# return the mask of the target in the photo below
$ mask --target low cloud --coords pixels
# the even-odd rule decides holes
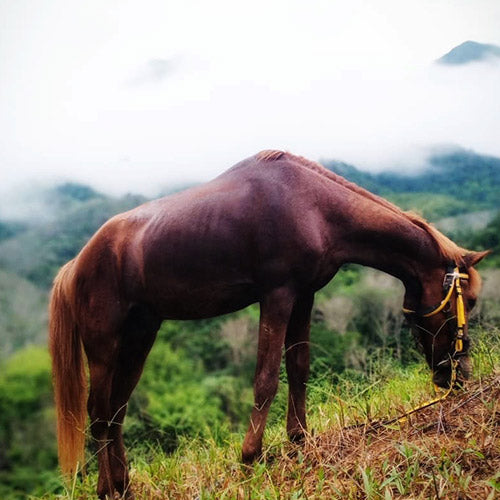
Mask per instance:
[[[129,79],[128,84],[132,86],[139,86],[158,83],[162,82],[174,75],[178,68],[180,60],[179,58],[152,58],[136,71],[135,75]]]
[[[5,120],[3,131],[5,147],[0,158],[4,187],[31,178],[61,178],[89,184],[100,191],[119,195],[129,191],[153,196],[172,185],[208,180],[240,160],[262,149],[273,148],[284,149],[315,159],[337,159],[371,171],[390,170],[414,172],[425,167],[430,148],[442,144],[452,144],[481,153],[500,157],[500,98],[500,65],[488,61],[460,66],[429,65],[412,70],[367,68],[339,69],[325,61],[323,74],[306,73],[300,65],[270,65],[265,72],[253,73],[241,64],[236,68],[227,59],[202,60],[173,58],[151,59],[138,69],[126,86],[121,79],[102,78],[90,91],[89,82],[96,82],[96,73],[88,74],[73,86],[72,100],[64,101],[64,108],[49,101],[39,101],[46,107],[34,114],[25,104],[29,118],[22,121],[18,110],[12,111],[12,121]]]

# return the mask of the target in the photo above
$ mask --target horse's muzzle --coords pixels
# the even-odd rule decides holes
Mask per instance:
[[[472,371],[472,364],[469,356],[462,356],[458,358],[456,368],[456,374],[453,376],[453,364],[451,359],[448,359],[441,362],[433,369],[433,382],[438,386],[442,388],[448,389],[452,380],[454,380],[454,386],[459,387],[471,377]]]

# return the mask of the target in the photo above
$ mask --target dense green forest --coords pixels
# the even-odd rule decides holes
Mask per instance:
[[[327,161],[323,162],[326,167],[375,193],[390,197],[406,195],[400,199],[406,199],[411,205],[414,198],[416,207],[421,207],[425,216],[431,219],[448,215],[454,215],[484,208],[498,209],[500,197],[500,158],[483,156],[470,151],[460,150],[454,150],[444,154],[433,154],[427,159],[428,165],[417,173],[400,173],[406,171],[403,165],[393,171],[386,171],[376,174],[361,171],[351,165],[335,161]],[[426,209],[422,202],[424,194],[440,195],[432,211]]]
[[[52,497],[65,491],[58,474],[49,359],[46,348],[47,301],[52,279],[60,266],[75,255],[100,225],[114,214],[127,210],[146,200],[133,194],[114,199],[81,184],[63,184],[43,193],[44,217],[0,218],[0,498]],[[171,321],[163,323],[141,380],[131,399],[125,424],[125,439],[133,464],[164,464],[179,451],[203,442],[223,446],[240,440],[252,405],[252,380],[255,364],[258,307],[254,306],[230,315],[202,321]],[[332,387],[347,398],[369,391],[382,380],[414,377],[421,382],[428,374],[400,313],[403,291],[400,282],[378,272],[351,265],[345,267],[333,281],[317,294],[312,323],[312,355],[309,399],[318,409],[332,401]],[[498,335],[500,318],[500,159],[482,156],[465,150],[431,156],[427,170],[411,176],[388,173],[370,174],[340,162],[324,161],[326,166],[355,182],[392,200],[403,208],[420,212],[463,246],[476,250],[492,249],[494,253],[480,266],[485,283],[482,301],[471,321],[478,338],[478,359],[489,359],[491,371],[497,369],[498,359],[486,354],[499,346],[484,332],[488,329]],[[283,424],[287,393],[281,388],[271,411],[270,426]],[[90,454],[88,467],[94,482],[95,461]]]

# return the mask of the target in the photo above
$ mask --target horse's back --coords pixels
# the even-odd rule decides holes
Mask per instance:
[[[238,309],[258,300],[264,291],[293,280],[305,281],[314,279],[318,262],[325,250],[320,213],[317,209],[317,177],[294,162],[281,157],[268,159],[255,156],[239,163],[212,181],[177,194],[147,203],[109,220],[93,238],[85,251],[88,255],[87,261],[102,262],[100,275],[104,277],[106,266],[118,275],[117,286],[130,300],[150,302],[167,317],[207,317]]]

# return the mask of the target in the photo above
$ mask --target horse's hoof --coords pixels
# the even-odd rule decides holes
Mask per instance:
[[[135,496],[131,489],[128,489],[123,495],[121,498],[124,500],[135,500]]]
[[[251,465],[256,462],[260,461],[262,458],[262,450],[260,449],[258,450],[248,452],[242,451],[242,460],[243,464],[247,465]]]
[[[242,454],[242,463],[246,465],[252,465],[256,460],[256,458],[252,455]]]
[[[294,443],[295,444],[300,444],[304,443],[305,439],[305,433],[301,430],[299,431],[295,431],[291,432],[288,434],[290,442]]]

